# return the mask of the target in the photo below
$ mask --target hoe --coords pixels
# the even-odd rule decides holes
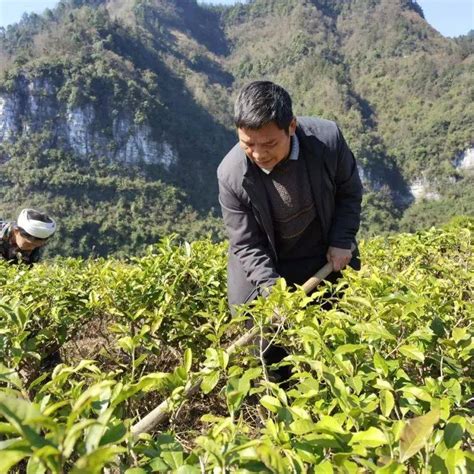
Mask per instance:
[[[136,437],[142,433],[150,432],[155,427],[166,420],[171,414],[173,404],[171,399],[169,397],[139,421],[131,427],[132,434]],[[307,295],[323,280],[333,271],[332,263],[328,262],[315,274],[306,281],[302,286],[303,289]],[[258,335],[260,330],[259,326],[255,326],[227,347],[226,353],[229,357],[239,348],[250,344]],[[202,381],[202,377],[198,377],[190,386],[186,388],[182,394],[184,399],[189,398],[198,391]],[[271,321],[273,324],[280,318],[276,311]]]

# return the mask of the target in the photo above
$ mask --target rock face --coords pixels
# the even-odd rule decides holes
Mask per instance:
[[[137,163],[158,164],[168,169],[177,163],[177,153],[165,139],[157,140],[153,135],[153,131],[147,124],[136,124],[128,114],[124,113],[114,118],[110,128],[107,132],[97,126],[97,112],[91,104],[73,107],[67,105],[58,100],[57,95],[58,88],[47,78],[27,78],[22,76],[17,81],[14,92],[0,92],[0,141],[14,141],[17,137],[39,133],[46,130],[52,132],[52,140],[56,143],[61,143],[81,157],[86,158],[91,155],[99,156],[126,163]]]
[[[15,104],[13,100],[8,100],[0,95],[0,140],[10,140],[14,134],[15,127],[15,123],[14,121],[16,116],[15,111]]]
[[[422,199],[431,200],[439,200],[441,197],[439,193],[434,189],[434,185],[429,181],[423,177],[415,180],[410,184],[410,191],[415,201],[418,201]]]
[[[472,147],[467,149],[462,153],[454,160],[454,164],[457,169],[464,171],[470,172],[474,172],[474,147]]]

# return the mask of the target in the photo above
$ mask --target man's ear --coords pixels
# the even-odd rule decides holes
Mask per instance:
[[[297,120],[294,116],[289,126],[289,135],[292,136],[295,134],[297,125]]]

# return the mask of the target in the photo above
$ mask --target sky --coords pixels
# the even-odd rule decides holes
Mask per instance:
[[[474,0],[417,0],[425,13],[425,17],[430,24],[445,36],[456,36],[468,33],[472,29],[474,29]],[[24,12],[32,12],[41,13],[47,8],[53,8],[58,2],[58,0],[0,0],[0,27],[8,25],[19,21]],[[233,4],[236,0],[206,0],[207,3]]]

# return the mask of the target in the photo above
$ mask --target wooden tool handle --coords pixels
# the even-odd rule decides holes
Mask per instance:
[[[131,427],[131,431],[134,436],[137,436],[141,433],[149,432],[156,426],[165,420],[169,417],[172,404],[171,398],[167,398],[153,410]],[[333,271],[332,263],[328,262],[314,275],[305,282],[302,287],[307,294],[313,290],[317,285]],[[229,358],[238,348],[250,344],[256,338],[260,331],[258,327],[254,327],[235,341],[225,350]],[[202,381],[202,377],[198,377],[186,388],[182,394],[183,399],[189,398],[199,390]],[[279,319],[278,311],[273,319]],[[352,253],[355,249],[354,243],[351,248]]]
[[[323,280],[333,272],[333,266],[331,262],[328,262],[314,275],[307,280],[302,286],[302,287],[306,294],[308,294],[316,288],[321,282]]]
[[[329,276],[333,271],[333,266],[331,262],[328,262],[315,274],[306,281],[302,286],[302,287],[306,294],[308,294],[316,288],[321,282],[323,280]],[[352,254],[356,248],[355,244],[352,242],[351,249],[350,248]]]

